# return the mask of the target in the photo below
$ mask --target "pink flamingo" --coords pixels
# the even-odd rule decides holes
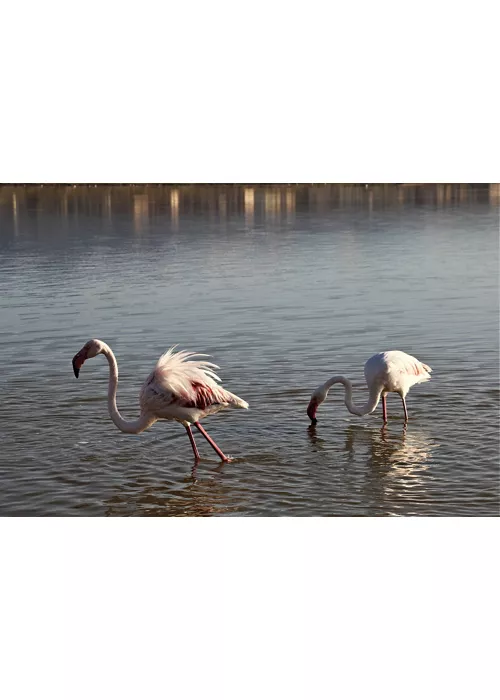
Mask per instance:
[[[103,354],[109,363],[110,371],[108,394],[108,408],[111,419],[120,430],[126,433],[139,434],[159,420],[174,420],[182,423],[187,431],[196,461],[200,456],[191,429],[192,422],[223,461],[231,461],[218,447],[199,422],[205,416],[216,413],[228,406],[248,409],[248,403],[226,390],[216,382],[221,380],[213,371],[217,366],[209,362],[193,358],[207,356],[185,351],[174,353],[173,347],[160,357],[154,369],[143,384],[140,394],[140,417],[134,421],[126,421],[120,414],[117,408],[116,399],[118,380],[118,368],[116,358],[110,347],[101,340],[93,339],[88,341],[72,360],[74,375],[78,378],[80,369],[87,359]]]
[[[400,351],[388,351],[373,355],[365,364],[364,372],[369,391],[369,398],[363,406],[357,406],[352,403],[352,385],[349,380],[341,376],[334,376],[316,389],[313,393],[307,410],[307,414],[313,424],[317,423],[316,414],[317,408],[326,398],[329,390],[333,384],[340,383],[344,385],[345,391],[345,404],[350,413],[360,416],[372,413],[382,397],[383,417],[384,424],[387,423],[387,416],[386,395],[391,392],[400,394],[403,403],[405,422],[409,421],[405,398],[412,385],[426,381],[430,379],[431,368],[412,356]]]

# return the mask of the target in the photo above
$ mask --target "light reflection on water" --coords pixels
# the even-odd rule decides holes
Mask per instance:
[[[497,515],[499,502],[498,461],[498,186],[248,186],[0,187],[0,347],[1,515]],[[210,353],[222,368],[223,384],[250,402],[250,411],[229,412],[206,420],[206,428],[235,461],[221,467],[206,444],[200,444],[203,459],[194,471],[191,450],[183,429],[174,424],[158,424],[141,436],[121,435],[106,414],[107,367],[99,357],[86,365],[77,383],[72,374],[70,360],[88,337],[102,337],[115,349],[120,367],[119,407],[129,419],[137,414],[137,390],[162,352],[173,344]],[[381,429],[379,408],[374,416],[357,418],[346,413],[341,392],[332,390],[315,429],[309,428],[305,410],[312,389],[335,372],[353,379],[355,401],[364,397],[363,363],[375,351],[393,348],[406,350],[434,368],[432,382],[413,388],[408,397],[410,424],[404,431],[399,398],[389,399],[389,427]]]

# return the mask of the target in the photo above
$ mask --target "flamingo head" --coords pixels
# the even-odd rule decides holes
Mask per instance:
[[[86,360],[94,357],[103,352],[104,347],[104,343],[96,338],[88,341],[78,353],[74,357],[72,361],[73,370],[76,378],[78,378],[80,369]]]
[[[316,412],[320,404],[325,400],[326,396],[323,386],[319,386],[313,393],[307,409],[307,414],[311,421],[312,426],[313,425],[317,424]]]
[[[317,423],[316,414],[320,401],[313,395],[308,406],[307,410],[307,414],[311,421],[311,424],[314,425]]]

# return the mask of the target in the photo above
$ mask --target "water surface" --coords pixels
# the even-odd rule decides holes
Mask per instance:
[[[498,188],[453,186],[403,187],[192,187],[4,187],[0,187],[0,481],[0,515],[324,515],[499,515],[498,313],[499,233]],[[121,434],[106,415],[107,364],[102,356],[86,363],[77,382],[70,367],[73,354],[92,336],[110,343],[120,364],[119,407],[126,418],[136,418],[138,390],[160,354],[173,344],[212,354],[226,387],[250,402],[250,411],[228,411],[207,419],[203,425],[234,462],[222,466],[201,435],[196,441],[204,459],[195,467],[185,430],[176,423],[158,423],[139,437]],[[404,431],[400,398],[389,395],[389,427],[381,427],[381,405],[372,416],[358,418],[347,413],[338,385],[318,412],[319,424],[311,429],[305,411],[312,389],[335,373],[353,379],[357,403],[366,400],[362,366],[369,356],[384,349],[402,349],[433,367],[433,381],[413,388],[407,399],[411,422]]]

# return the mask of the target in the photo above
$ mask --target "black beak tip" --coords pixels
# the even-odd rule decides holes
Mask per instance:
[[[311,425],[316,425],[318,421],[317,420],[316,418],[312,418],[311,421]]]
[[[80,377],[79,376],[80,369],[78,368],[73,360],[72,366],[73,364],[73,370],[76,378]]]

